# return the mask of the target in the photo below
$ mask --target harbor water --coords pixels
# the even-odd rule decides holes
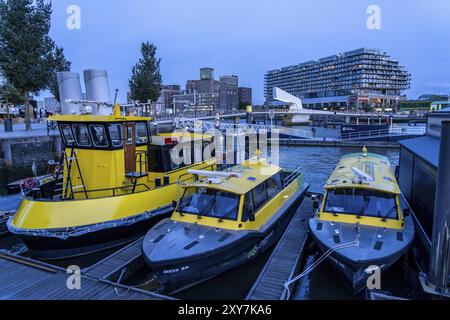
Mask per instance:
[[[361,152],[361,148],[308,147],[292,147],[284,146],[279,148],[281,166],[291,167],[300,165],[304,168],[305,180],[310,186],[310,191],[317,192],[322,192],[324,184],[342,156],[350,153]],[[245,265],[227,272],[213,279],[177,294],[176,298],[187,299],[244,299],[258,276],[269,256],[270,251]],[[298,291],[294,295],[300,299],[363,299],[364,295],[353,297],[346,289],[336,273],[328,263],[323,263],[310,275],[303,280]],[[411,297],[414,293],[415,282],[407,275],[411,272],[410,261],[401,261],[383,276],[382,288],[402,297]],[[136,286],[142,289],[155,289],[150,270],[144,269],[127,279],[127,284]],[[55,262],[60,266],[65,267],[75,264],[85,267],[90,266],[112,252],[105,252],[94,256]],[[22,178],[30,173],[30,169],[26,168],[20,172],[10,172],[0,171],[0,190],[4,193],[6,183]],[[13,237],[8,237],[0,240],[0,248],[26,255],[26,250],[19,240]],[[368,151],[387,156],[394,167],[399,164],[399,153],[398,149],[373,148]],[[317,248],[311,243],[306,253],[307,260],[313,260],[318,254]]]

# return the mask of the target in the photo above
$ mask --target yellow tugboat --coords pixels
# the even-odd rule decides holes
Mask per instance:
[[[362,153],[352,154],[344,156],[324,187],[326,191],[322,205],[315,217],[310,220],[309,225],[312,236],[322,251],[329,255],[329,260],[344,278],[345,282],[354,295],[366,288],[367,279],[373,272],[375,267],[384,272],[403,256],[411,246],[414,238],[414,224],[409,211],[401,208],[400,201],[401,193],[388,159],[382,156],[369,153],[365,147]]]
[[[9,231],[19,236],[34,256],[44,259],[57,259],[81,255],[101,250],[125,243],[144,233],[164,217],[168,217],[174,210],[173,202],[179,198],[178,182],[181,178],[187,181],[194,176],[187,174],[189,169],[216,170],[215,158],[184,166],[173,162],[171,154],[178,143],[189,143],[191,147],[199,138],[203,141],[212,139],[204,136],[187,133],[150,135],[149,118],[120,115],[120,106],[116,106],[114,115],[105,116],[95,115],[68,115],[54,116],[51,120],[57,122],[65,149],[59,172],[55,172],[55,177],[61,177],[43,187],[33,189],[22,202],[16,213],[8,222]]]
[[[161,286],[161,291],[172,292],[181,290],[245,263],[264,252],[277,242],[285,230],[308,188],[304,182],[302,170],[286,171],[261,159],[256,161],[252,160],[224,172],[189,171],[197,176],[198,180],[183,186],[184,192],[176,211],[170,219],[163,220],[148,232],[143,244],[143,252],[145,260],[155,273]]]

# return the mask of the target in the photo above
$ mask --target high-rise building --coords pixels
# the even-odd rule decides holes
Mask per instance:
[[[398,108],[401,101],[406,98],[402,95],[403,91],[410,88],[410,73],[394,59],[386,53],[376,49],[363,48],[323,58],[316,61],[311,61],[270,71],[265,76],[265,92],[266,100],[269,104],[273,102],[273,88],[278,87],[302,99],[305,108],[323,108],[334,109],[353,108],[357,109],[364,108]]]
[[[240,108],[242,109],[249,105],[252,105],[252,88],[244,87],[239,87],[238,91],[239,103],[238,103]]]
[[[231,112],[239,109],[239,99],[238,94],[239,80],[237,76],[231,75],[233,76],[220,76],[220,95],[219,110],[227,112]]]

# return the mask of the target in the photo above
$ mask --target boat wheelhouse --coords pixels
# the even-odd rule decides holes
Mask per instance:
[[[336,269],[344,276],[345,282],[353,293],[357,293],[366,288],[366,282],[375,267],[385,271],[403,256],[411,246],[414,236],[414,224],[408,209],[402,208],[400,200],[401,194],[393,171],[387,158],[376,154],[368,153],[365,148],[362,153],[348,155],[343,157],[325,186],[325,194],[322,204],[314,218],[310,220],[309,225],[312,236],[322,251],[326,253],[330,253],[329,260]]]
[[[176,210],[170,219],[163,220],[148,232],[143,243],[144,259],[155,273],[163,291],[172,292],[181,290],[215,276],[225,271],[243,264],[263,253],[278,241],[304,197],[308,188],[304,182],[302,169],[287,171],[275,165],[269,164],[263,160],[251,160],[224,172],[190,172],[198,176],[197,181],[183,186],[183,195]]]

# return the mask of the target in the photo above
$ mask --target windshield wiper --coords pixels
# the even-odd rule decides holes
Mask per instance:
[[[236,207],[232,207],[231,209],[222,216],[219,219],[219,223],[223,223],[224,219],[228,218],[229,215],[234,212],[235,208]]]
[[[336,217],[338,216],[338,212],[337,212],[333,209],[330,207],[328,207],[330,203],[328,197],[325,204],[325,207],[327,208],[325,208],[327,212],[333,213],[332,214]]]
[[[387,213],[385,217],[383,217],[381,221],[384,222],[388,221],[387,220],[397,208],[397,205],[394,205],[391,210]]]
[[[357,217],[359,219],[361,219],[362,216],[364,211],[367,207],[369,203],[370,199],[369,201],[369,197],[368,199],[365,199],[363,205],[359,211]]]

